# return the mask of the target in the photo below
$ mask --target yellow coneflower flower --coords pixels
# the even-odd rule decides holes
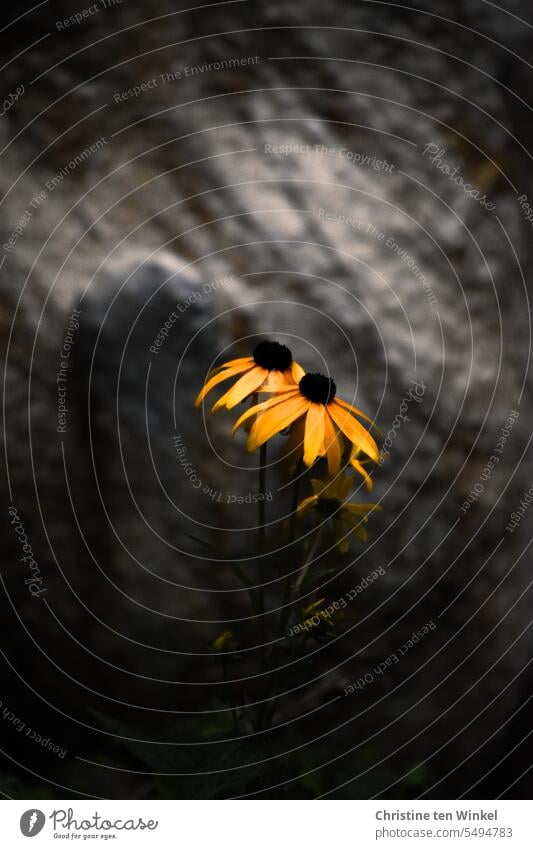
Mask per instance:
[[[342,436],[350,443],[351,456],[355,459],[356,452],[362,452],[376,462],[379,456],[377,444],[371,435],[354,416],[358,416],[373,424],[372,420],[361,411],[336,396],[336,386],[333,380],[322,375],[308,373],[301,378],[298,384],[280,389],[274,397],[252,407],[240,417],[233,428],[233,433],[252,416],[257,416],[250,431],[247,448],[253,452],[273,436],[289,426],[293,425],[288,446],[293,450],[303,451],[303,462],[310,467],[318,457],[327,456],[329,476],[333,477],[339,470],[344,446]]]
[[[224,406],[230,410],[249,396],[262,391],[275,391],[292,386],[296,387],[304,372],[301,366],[293,360],[291,351],[285,345],[271,341],[263,341],[256,346],[251,357],[240,358],[229,361],[210,372],[207,381],[195,401],[195,406],[199,407],[207,394],[220,383],[232,377],[240,376],[230,389],[212,407],[213,413]]]
[[[302,501],[297,508],[297,516],[302,517],[311,510],[316,511],[324,521],[331,519],[335,535],[337,547],[341,553],[347,553],[349,546],[348,535],[353,532],[361,542],[366,542],[368,537],[365,525],[368,520],[368,515],[374,511],[381,511],[380,505],[370,503],[364,504],[353,503],[346,501],[354,483],[349,476],[343,475],[333,481],[327,482],[315,479],[310,482],[314,493]]]

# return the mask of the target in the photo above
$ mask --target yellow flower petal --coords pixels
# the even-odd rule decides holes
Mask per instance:
[[[354,530],[355,533],[360,542],[366,543],[368,539],[368,534],[366,528],[362,525],[358,525]]]
[[[353,487],[353,481],[351,477],[347,475],[340,476],[334,481],[335,487],[336,496],[340,502],[344,502],[347,498],[349,494]]]
[[[325,428],[324,445],[327,457],[328,469],[328,473],[330,477],[334,477],[339,472],[341,463],[341,454],[342,454],[340,437],[336,431],[327,408],[326,408],[324,420],[325,420]]]
[[[312,479],[311,484],[314,494],[321,499],[332,501],[335,500],[339,502],[339,508],[341,507],[353,485],[352,479],[346,475],[342,475],[331,481],[326,481],[319,479]]]
[[[364,504],[348,503],[344,505],[343,510],[347,511],[355,516],[364,517],[373,512],[380,512],[383,510],[379,504],[374,504],[370,503]]]
[[[305,374],[304,370],[297,362],[293,362],[292,367],[292,376],[295,384],[299,384],[300,381]]]
[[[368,416],[359,409],[336,396],[336,400],[339,405],[365,420],[370,423],[379,434],[382,435],[382,432],[379,428],[375,423],[375,421]]]
[[[311,403],[306,416],[304,443],[304,462],[307,466],[311,466],[314,462],[319,454],[323,446],[325,430],[325,410],[324,405]]]
[[[254,451],[277,433],[278,433],[306,412],[309,406],[309,401],[298,394],[283,400],[283,402],[264,412],[257,418],[251,430],[247,447],[250,452]]]
[[[270,388],[267,386],[260,391],[265,392],[284,394],[298,393],[299,391],[298,386],[294,384],[288,384],[285,386],[279,386],[279,388]]]
[[[304,616],[308,616],[314,614],[315,612],[320,610],[326,599],[324,597],[316,601],[310,603],[303,611]]]
[[[365,453],[374,460],[377,461],[379,456],[379,452],[375,441],[368,431],[346,410],[344,410],[334,399],[327,407],[329,413],[339,429],[350,441],[354,445]]]
[[[368,491],[371,491],[373,487],[372,479],[368,472],[362,464],[353,456],[350,461],[352,467],[358,471],[362,475],[364,479],[365,485]]]
[[[255,365],[254,357],[241,357],[227,362],[215,367],[209,372],[208,379],[223,370],[231,367],[243,365],[245,364],[251,366]]]
[[[368,534],[365,527],[366,517],[359,517],[354,515],[349,512],[343,511],[343,519],[351,528],[361,542],[366,542],[368,538]]]
[[[252,417],[260,414],[275,405],[287,401],[286,396],[276,396],[258,404],[252,406],[239,417],[232,429],[232,435],[234,435],[237,429],[248,420]]]
[[[269,371],[264,385],[260,391],[279,391],[288,388],[294,391],[296,387],[292,375],[292,369],[288,369],[284,371],[274,370]]]
[[[297,514],[301,517],[313,506],[317,503],[318,499],[318,495],[313,495],[304,499],[298,504],[297,509]]]
[[[233,376],[241,373],[249,369],[249,364],[241,363],[240,365],[236,365],[222,371],[207,381],[195,400],[195,406],[199,407],[205,397],[216,385]]]
[[[212,408],[212,413],[214,413],[219,409],[225,405],[229,411],[231,409],[259,388],[267,377],[268,373],[263,367],[256,366],[244,375],[216,402]]]

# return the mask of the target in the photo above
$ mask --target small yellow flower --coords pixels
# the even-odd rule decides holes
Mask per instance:
[[[263,391],[275,391],[289,387],[296,387],[304,372],[300,365],[293,360],[291,351],[284,345],[277,342],[265,341],[257,345],[251,357],[240,358],[229,361],[210,372],[207,381],[195,400],[195,406],[199,407],[207,394],[220,383],[232,377],[240,376],[230,389],[212,407],[213,413],[224,406],[229,410],[251,395]]]
[[[305,617],[309,617],[320,613],[321,608],[325,601],[325,597],[312,602],[306,607],[304,608],[303,613]]]
[[[303,623],[308,629],[322,625],[326,625],[329,629],[334,628],[341,616],[338,611],[331,606],[327,606],[325,596],[309,604],[303,611],[304,618]]]
[[[298,384],[277,390],[274,397],[252,407],[240,417],[233,428],[233,433],[251,417],[256,417],[248,438],[248,450],[252,452],[285,428],[292,425],[287,448],[303,453],[303,462],[310,467],[318,457],[327,457],[329,477],[335,476],[339,472],[344,445],[343,435],[349,443],[351,456],[355,459],[357,453],[362,452],[376,462],[379,457],[379,450],[373,437],[355,417],[359,416],[373,425],[372,420],[361,411],[336,396],[336,386],[333,380],[322,375],[308,373],[301,378]],[[353,466],[359,470],[360,462],[351,460]]]
[[[233,632],[227,630],[218,635],[212,644],[212,650],[218,653],[235,651],[237,647],[237,642]]]
[[[348,535],[354,532],[360,542],[366,542],[368,537],[365,525],[371,512],[383,509],[377,504],[370,503],[362,504],[353,503],[346,501],[354,483],[349,476],[343,475],[332,481],[325,482],[314,478],[311,482],[313,494],[302,501],[297,508],[297,516],[302,517],[311,511],[316,511],[323,520],[331,519],[333,526],[337,547],[342,554],[347,553],[349,546]]]

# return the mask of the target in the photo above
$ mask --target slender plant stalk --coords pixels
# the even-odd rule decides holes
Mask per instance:
[[[292,490],[291,515],[289,521],[289,545],[292,545],[296,536],[296,521],[298,505],[300,498],[300,479],[302,475],[303,467],[301,458],[297,463]],[[286,574],[283,589],[283,602],[281,607],[281,611],[279,625],[279,636],[283,636],[289,615],[289,608],[291,600],[291,576]]]
[[[258,494],[264,498],[258,498],[258,531],[259,553],[263,554],[265,550],[266,534],[266,503],[265,499],[266,487],[267,445],[265,442],[260,448],[260,458],[258,488]],[[260,669],[262,675],[265,675],[265,645],[266,633],[265,610],[265,602],[264,585],[257,588],[258,609],[259,615]],[[259,707],[258,724],[258,729],[262,727],[265,704]],[[262,581],[262,573],[259,580]],[[265,687],[268,687],[268,679]]]
[[[265,442],[260,448],[260,455],[259,478],[258,493],[259,497],[258,504],[258,517],[259,539],[259,544],[260,552],[263,553],[265,548],[266,522],[266,477],[267,455],[267,445]]]
[[[289,616],[290,608],[292,586],[291,585],[291,576],[290,574],[285,577],[282,606],[280,617],[280,630],[279,637],[283,637]]]
[[[317,529],[310,547],[305,559],[298,577],[293,588],[291,582],[291,575],[287,576],[285,581],[283,602],[280,619],[280,631],[279,636],[283,637],[285,632],[289,615],[292,597],[297,594],[300,590],[320,544],[322,536],[322,529],[319,525]]]
[[[303,463],[301,459],[298,462],[295,475],[292,492],[292,501],[290,521],[289,532],[289,543],[293,543],[295,538],[296,532],[297,506],[298,506],[300,491],[300,482],[303,469]]]
[[[292,500],[289,530],[289,545],[293,544],[295,539],[296,533],[297,507],[298,507],[300,491],[300,481],[303,470],[303,463],[301,459],[298,462],[292,489]],[[283,637],[289,615],[289,611],[291,595],[291,576],[290,574],[285,577],[282,607],[280,615],[280,629],[279,636]]]
[[[265,550],[266,532],[266,504],[265,499],[258,498],[258,531],[259,553],[263,554]],[[258,489],[258,495],[265,494],[266,486],[267,444],[261,445],[260,452],[259,480]],[[264,587],[260,586],[257,591],[259,600],[259,607],[262,613],[262,630],[264,635]]]
[[[229,679],[226,656],[225,655],[222,659],[223,676],[226,687],[227,695],[230,706],[234,732],[238,732],[238,722],[237,713],[236,709],[232,703],[232,699],[230,691],[229,683]]]
[[[294,587],[294,595],[300,590],[309,568],[314,560],[322,539],[322,527],[318,526],[311,545],[303,563],[302,568]],[[290,604],[292,596],[292,589],[290,576],[287,576],[284,589],[284,597],[280,620],[280,638],[284,637],[287,624]],[[274,717],[275,711],[279,698],[279,694],[275,694],[267,711],[263,723],[263,728],[269,728]],[[291,648],[291,661],[294,656],[294,641]],[[274,671],[274,683],[276,684],[278,676]]]
[[[318,526],[312,543],[311,544],[303,566],[297,579],[294,586],[294,594],[296,594],[300,591],[308,571],[318,549],[322,538],[322,526]]]

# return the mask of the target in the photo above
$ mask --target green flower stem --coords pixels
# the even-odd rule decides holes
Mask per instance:
[[[280,617],[280,630],[279,635],[281,639],[284,635],[287,623],[289,617],[291,597],[291,576],[290,574],[285,577],[282,606]]]
[[[266,534],[266,500],[260,498],[258,501],[258,531],[259,553],[263,554],[265,550]],[[265,442],[260,449],[259,484],[258,494],[265,493],[266,487],[267,444]],[[264,593],[264,587],[260,586],[257,590],[258,600],[258,606],[261,612],[261,617],[262,621],[261,628],[264,637],[265,628]]]
[[[294,595],[297,595],[301,588],[311,564],[314,559],[322,538],[322,527],[318,526],[310,547],[293,588],[291,584],[291,575],[287,576],[285,581],[283,602],[280,619],[280,638],[284,637],[289,616],[289,612],[291,601]]]
[[[234,732],[238,732],[238,721],[237,712],[231,701],[232,696],[229,685],[229,677],[227,665],[227,659],[223,655],[222,660],[223,677],[226,687],[225,687],[230,707]]]
[[[294,586],[294,594],[296,595],[300,591],[311,564],[315,558],[315,556],[321,542],[322,536],[322,526],[318,525],[314,538],[311,544],[303,566],[297,579]]]
[[[265,442],[260,448],[259,484],[258,495],[260,496],[258,500],[258,516],[259,538],[259,544],[260,552],[263,553],[265,547],[266,521],[266,500],[265,496],[266,490],[266,477],[267,455],[267,443]]]
[[[260,618],[260,631],[259,635],[260,647],[260,664],[261,674],[265,673],[265,642],[266,634],[264,586],[257,587],[258,610]],[[258,503],[258,522],[259,551],[262,555],[265,551],[266,533],[266,502],[264,498],[259,498]],[[259,482],[258,483],[259,488],[258,495],[264,494],[266,490],[267,445],[265,442],[260,448]]]
[[[250,583],[250,581],[238,564],[234,562],[233,567],[238,577],[245,588],[247,590],[251,605],[255,613],[260,614],[257,597],[257,593],[255,589]]]
[[[289,532],[289,543],[293,543],[295,538],[296,532],[297,509],[299,500],[300,490],[300,482],[303,470],[303,462],[300,458],[297,465],[292,492],[292,501],[290,521]]]
[[[300,493],[300,481],[303,470],[303,463],[301,458],[297,464],[292,490],[292,500],[288,539],[290,545],[294,543],[296,533],[297,511]],[[280,617],[280,627],[279,636],[283,637],[288,620],[291,595],[291,576],[287,575],[285,579],[283,593],[283,599]]]
[[[302,586],[308,571],[312,563],[319,548],[322,538],[322,526],[318,525],[308,552],[305,558],[299,575],[294,587],[294,595],[298,593]],[[289,574],[286,578],[284,589],[284,596],[280,619],[280,639],[284,638],[288,619],[289,611],[292,595],[291,579]],[[261,728],[265,729],[269,728],[272,723],[279,698],[279,694],[276,693],[270,701],[270,705],[262,712],[262,723]],[[295,650],[295,644],[293,640],[290,652],[291,660],[294,658]],[[277,671],[273,672],[273,680],[276,690],[277,678],[278,678]],[[269,678],[265,695],[265,701],[268,697],[270,682]]]

